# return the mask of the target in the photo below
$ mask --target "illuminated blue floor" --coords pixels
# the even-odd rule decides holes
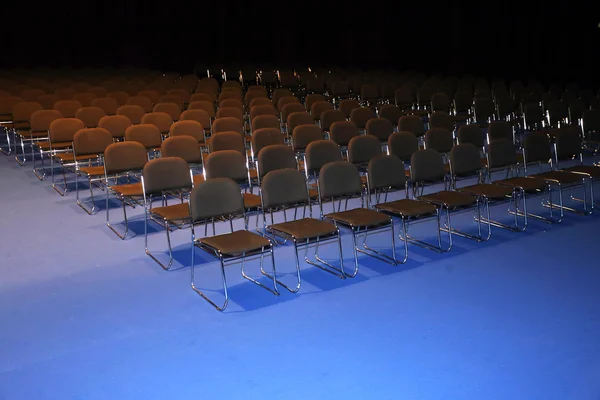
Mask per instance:
[[[453,251],[442,255],[411,246],[409,262],[397,268],[363,256],[358,277],[343,281],[312,267],[303,267],[303,286],[296,296],[283,290],[279,298],[240,278],[238,266],[228,268],[231,303],[224,314],[216,311],[190,289],[189,231],[175,232],[176,262],[173,271],[165,272],[143,253],[143,232],[138,209],[132,211],[133,227],[139,236],[122,242],[104,225],[104,212],[88,217],[74,202],[74,192],[62,198],[47,183],[36,180],[29,167],[18,167],[12,157],[0,156],[1,207],[0,350],[0,399],[258,399],[273,395],[283,399],[437,399],[596,400],[600,398],[600,269],[598,258],[600,213],[586,217],[568,214],[560,226],[531,221],[526,233],[514,233],[494,228],[490,242],[477,243],[457,237]],[[204,288],[219,288],[218,264],[204,262],[197,270]],[[293,258],[290,248],[278,248],[275,255],[283,279],[292,280]],[[164,246],[163,232],[153,228],[151,245]],[[345,260],[350,267],[352,253],[345,237]],[[455,226],[473,222],[467,214],[456,219]],[[426,224],[414,232],[427,233]],[[388,242],[383,235],[379,246]]]

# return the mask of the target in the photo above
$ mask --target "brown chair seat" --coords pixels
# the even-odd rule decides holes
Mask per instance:
[[[196,185],[202,182],[204,182],[205,178],[203,174],[197,174],[193,175],[193,184]]]
[[[500,185],[505,185],[511,187],[518,188],[524,191],[529,193],[533,193],[544,190],[547,186],[547,182],[543,179],[539,179],[532,177],[516,177],[507,179],[495,181],[492,183]]]
[[[245,230],[241,230],[230,233],[198,239],[198,242],[214,249],[224,255],[229,256],[236,256],[244,253],[248,254],[271,246],[269,240],[261,236]]]
[[[390,223],[390,218],[384,214],[371,209],[361,208],[360,208],[327,214],[326,217],[338,222],[349,226],[365,228],[376,227],[387,225]]]
[[[433,193],[428,195],[420,196],[419,200],[427,201],[432,203],[445,205],[445,206],[454,208],[455,207],[464,207],[469,206],[475,204],[477,200],[476,197],[466,193],[454,191],[439,191],[441,192]]]
[[[459,188],[459,191],[486,197],[490,199],[503,199],[513,194],[513,188],[508,186],[491,184],[477,184],[473,185]]]
[[[152,213],[161,217],[165,220],[170,221],[178,221],[185,220],[190,218],[189,211],[189,206],[187,202],[166,206],[151,208]]]
[[[337,232],[336,226],[331,222],[310,218],[304,218],[302,219],[275,224],[270,226],[271,229],[277,231],[287,234],[299,240],[308,239],[318,237],[327,237]]]
[[[72,142],[56,142],[51,144],[50,146],[50,142],[46,141],[45,142],[41,142],[37,143],[37,146],[42,150],[50,150],[51,147],[54,150],[62,149],[66,149],[72,147]]]
[[[319,195],[318,191],[319,190],[310,188],[309,191],[309,195],[310,199],[317,199]]]
[[[140,182],[129,184],[124,184],[111,186],[112,190],[122,196],[130,197],[139,196],[143,196],[142,183]]]
[[[582,176],[578,174],[562,171],[550,171],[533,175],[531,177],[540,178],[550,182],[564,184],[569,184],[581,182]]]
[[[250,193],[243,193],[243,195],[244,205],[245,209],[252,209],[259,208],[261,205],[261,199],[259,195],[257,195]]]
[[[90,177],[100,176],[104,176],[104,166],[93,166],[89,167],[80,167],[79,170],[83,173]]]
[[[600,167],[596,166],[584,165],[577,165],[579,166],[574,166],[563,169],[560,170],[564,171],[577,174],[588,175],[592,177],[593,178],[600,178]]]
[[[436,207],[429,203],[411,199],[401,199],[395,201],[379,204],[374,207],[386,212],[398,215],[402,217],[410,217],[414,218],[434,214],[437,212]]]
[[[258,174],[256,169],[250,169],[249,171],[250,179],[256,179],[258,178]]]
[[[98,158],[98,154],[83,155],[79,155],[75,157],[74,157],[73,153],[59,153],[54,155],[54,158],[59,159],[62,163],[69,162],[73,162],[74,160],[79,161],[92,160]]]

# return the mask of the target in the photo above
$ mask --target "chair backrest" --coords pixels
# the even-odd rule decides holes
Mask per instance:
[[[457,137],[459,143],[471,143],[477,147],[481,149],[485,144],[485,139],[482,130],[478,125],[474,124],[470,124],[468,125],[461,125],[458,130]]]
[[[288,132],[292,132],[296,126],[307,124],[314,124],[314,121],[312,117],[308,112],[304,111],[299,111],[297,112],[293,112],[287,116],[287,128]]]
[[[447,112],[443,111],[436,111],[432,113],[432,114],[429,120],[429,125],[430,129],[433,128],[443,128],[453,132],[454,128],[454,122],[451,116]]]
[[[128,117],[121,115],[110,115],[101,118],[98,122],[98,127],[103,128],[109,131],[116,138],[120,137],[124,137],[126,131],[132,124]]]
[[[216,133],[211,136],[209,144],[209,152],[212,153],[225,150],[234,150],[245,156],[246,155],[246,151],[244,138],[238,132],[226,131],[224,132]]]
[[[189,120],[197,121],[202,125],[205,130],[210,130],[211,126],[211,120],[209,115],[206,111],[198,109],[194,110],[189,110],[189,109],[182,112],[180,116],[180,121]]]
[[[368,107],[361,107],[359,108],[355,108],[351,111],[350,116],[350,120],[355,123],[358,129],[365,129],[368,121],[373,118],[376,118],[377,116],[375,112],[372,108]]]
[[[105,170],[107,175],[117,174],[129,171],[137,171],[142,170],[144,166],[148,161],[148,157],[146,149],[141,143],[134,141],[128,142],[119,142],[109,145],[104,152],[104,162]]]
[[[341,148],[334,142],[330,140],[315,140],[307,145],[305,155],[305,168],[308,173],[312,173],[318,171],[327,163],[342,160]]]
[[[406,175],[403,161],[399,158],[393,155],[386,155],[382,154],[373,158],[369,161],[367,172],[369,189],[372,190],[404,189],[406,184]]]
[[[442,155],[434,149],[423,149],[415,152],[411,157],[411,179],[413,183],[429,183],[441,181],[446,174]]]
[[[133,124],[140,124],[145,113],[145,110],[141,106],[137,105],[121,105],[116,111],[116,115],[125,115],[130,119]]]
[[[274,128],[280,130],[280,121],[276,116],[272,115],[258,115],[252,119],[251,124],[253,130],[256,130],[264,128]]]
[[[506,121],[492,121],[488,127],[488,141],[490,142],[497,139],[504,138],[508,139],[512,141],[514,140],[513,129],[512,125]]]
[[[272,145],[284,144],[284,138],[282,134],[279,129],[275,128],[262,128],[254,131],[252,135],[252,148],[255,156],[260,152],[262,148]]]
[[[231,131],[239,133],[240,135],[244,135],[244,131],[243,122],[237,118],[233,117],[223,117],[217,119],[213,121],[212,129],[213,133],[227,132]]]
[[[76,132],[73,137],[73,152],[75,156],[81,155],[102,154],[104,153],[107,147],[113,143],[113,136],[108,130],[101,128],[89,128],[85,129],[82,129]]]
[[[156,103],[152,109],[152,112],[161,112],[169,114],[171,118],[173,121],[177,121],[180,119],[182,111],[181,110],[177,104],[173,103]]]
[[[240,152],[233,150],[224,150],[212,153],[207,156],[204,163],[205,179],[220,178],[224,177],[227,178],[232,179],[237,182],[248,181],[248,172],[246,163],[246,159]]]
[[[270,104],[269,100],[267,98],[267,104],[259,105],[252,106],[250,110],[250,120],[253,124],[254,119],[259,116],[263,116],[268,115],[277,117],[278,114],[274,107]]]
[[[340,146],[347,146],[352,138],[358,136],[359,132],[358,128],[354,122],[350,121],[339,121],[333,123],[330,128],[330,136],[331,140]]]
[[[506,168],[517,164],[517,155],[513,141],[506,138],[499,138],[501,139],[496,139],[490,142],[488,146],[488,168],[493,169]]]
[[[132,96],[127,99],[126,104],[129,105],[137,105],[143,108],[146,113],[148,113],[152,112],[153,107],[153,103],[148,97],[144,96]]]
[[[393,126],[397,125],[400,118],[403,114],[403,111],[397,106],[390,104],[381,107],[379,111],[379,117],[383,119],[388,119]],[[368,125],[367,128],[368,131]]]
[[[91,105],[101,108],[105,111],[107,115],[116,115],[119,105],[116,99],[107,97],[98,97],[92,101]]]
[[[479,149],[470,143],[455,145],[450,152],[450,162],[452,174],[461,177],[473,175],[480,172],[482,168],[481,159]]]
[[[203,142],[205,138],[204,137],[204,129],[201,123],[197,121],[193,120],[185,120],[181,121],[174,122],[170,127],[169,132],[169,136],[173,137],[176,136],[189,136],[194,138],[198,142]]]
[[[236,107],[225,107],[221,106],[217,111],[217,115],[216,113],[217,120],[221,118],[227,117],[231,117],[240,120],[243,124],[244,120],[244,115],[243,110],[240,109]]]
[[[81,120],[87,128],[93,128],[98,127],[98,122],[102,117],[106,116],[106,112],[102,108],[98,107],[94,107],[90,106],[91,107],[83,107],[77,110],[75,117]]]
[[[188,135],[182,135],[180,136],[172,136],[164,140],[161,147],[161,153],[162,157],[179,157],[183,159],[188,163],[196,164],[202,162],[202,154],[201,149],[196,138]]]
[[[367,121],[366,126],[366,134],[372,135],[376,137],[381,141],[387,141],[393,132],[393,124],[389,119],[385,118],[372,118]]]
[[[53,108],[61,113],[62,116],[66,118],[74,118],[78,109],[80,109],[82,106],[80,102],[75,100],[60,100],[54,104]]]
[[[329,131],[333,123],[340,121],[345,121],[346,119],[343,113],[339,110],[325,110],[321,115],[320,122],[321,126],[324,131]]]
[[[292,133],[292,148],[297,152],[305,150],[309,143],[319,140],[323,140],[323,132],[319,126],[311,123],[297,126]]]
[[[149,161],[143,168],[143,175],[144,193],[147,195],[154,195],[161,194],[166,191],[185,189],[191,189],[192,185],[192,180],[188,164],[185,160],[179,157],[161,157]]]
[[[49,131],[49,139],[51,143],[64,142],[72,142],[75,134],[78,131],[85,128],[85,126],[82,121],[76,118],[61,118],[54,120],[50,123],[48,133]]]
[[[346,161],[337,161],[326,164],[319,171],[319,191],[321,199],[337,198],[343,196],[355,196],[362,193],[362,184],[357,167],[351,163]]]
[[[139,124],[137,125],[133,125],[127,128],[125,132],[125,141],[136,141],[142,144],[148,149],[155,148],[160,148],[162,140],[162,136],[160,131],[155,125],[149,124]]]
[[[192,189],[189,202],[190,214],[192,222],[197,222],[221,216],[227,216],[244,213],[244,202],[238,185],[233,180],[226,178],[215,178],[201,182]]]
[[[324,111],[329,110],[333,110],[334,108],[333,104],[325,100],[320,100],[308,105],[308,98],[306,104],[309,108],[312,116],[315,121],[319,121]],[[318,94],[313,95],[314,96],[323,96]]]
[[[372,158],[381,154],[381,143],[377,137],[369,134],[367,135],[356,136],[351,139],[348,145],[348,161],[354,164],[367,164]]]
[[[543,132],[530,132],[525,139],[523,149],[526,163],[546,163],[551,161],[552,157],[550,142],[547,134]]]
[[[555,147],[555,155],[558,160],[580,159],[582,156],[582,148],[581,141],[578,129],[576,126],[566,126],[562,128],[554,131]]]
[[[440,128],[432,128],[427,131],[425,135],[425,144],[426,148],[434,149],[441,153],[445,153],[449,152],[452,148],[454,144],[452,133],[448,130],[444,128],[438,127]]]
[[[56,110],[46,110],[40,109],[35,111],[28,117],[30,126],[30,130],[33,132],[41,132],[48,131],[50,124],[54,121],[62,118],[61,114]],[[14,121],[19,121],[15,115]],[[36,103],[26,103],[29,104],[38,104]],[[19,104],[25,104],[24,102]]]
[[[141,122],[143,124],[151,124],[157,127],[159,131],[163,134],[165,134],[169,132],[173,122],[171,115],[165,112],[151,112],[146,114],[142,117]]]
[[[297,166],[295,156],[293,150],[289,146],[282,144],[275,144],[262,148],[258,153],[258,164],[257,168],[259,177],[265,177],[270,172],[276,170],[288,168],[295,169]]]
[[[407,131],[412,132],[415,136],[419,137],[425,135],[425,129],[424,124],[420,117],[415,115],[405,115],[400,118],[398,124],[398,131]]]
[[[400,132],[395,132],[389,137],[388,142],[388,150],[390,155],[393,155],[405,162],[410,160],[412,156],[415,152],[419,150],[419,143],[416,135],[409,131],[398,131]]]
[[[297,205],[309,203],[309,195],[306,183],[306,178],[301,172],[293,168],[287,168],[274,170],[264,176],[261,185],[261,192],[264,209],[267,210],[288,205]]]

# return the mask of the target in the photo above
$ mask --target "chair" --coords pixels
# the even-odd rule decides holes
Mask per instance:
[[[528,217],[533,217],[548,222],[552,222],[552,208],[550,208],[550,218],[545,217],[528,212],[527,197],[530,195],[535,195],[544,194],[550,198],[550,185],[543,179],[536,179],[528,177],[518,176],[519,168],[519,164],[512,140],[504,138],[494,140],[488,145],[487,158],[487,168],[488,182],[500,185],[505,185],[512,188],[516,191],[516,199],[514,211],[509,208],[509,213],[514,214],[515,218],[519,216],[523,218],[522,232],[526,229],[528,222]],[[492,176],[494,172],[505,172],[506,176],[503,179],[493,180]]]
[[[191,283],[192,289],[219,311],[224,311],[228,304],[228,295],[225,268],[226,263],[241,261],[241,271],[244,278],[268,290],[278,296],[277,282],[273,246],[270,240],[260,235],[249,232],[247,229],[234,231],[233,220],[236,216],[241,216],[246,221],[244,203],[237,184],[232,180],[225,178],[213,178],[194,187],[191,192],[189,203],[189,213],[191,221],[192,251]],[[209,253],[219,260],[225,298],[222,305],[218,305],[208,297],[196,286],[195,277],[195,251],[196,247]],[[215,218],[230,221],[231,232],[224,234],[200,238],[196,238],[195,226],[202,223],[206,224],[210,221],[214,222]],[[260,257],[261,272],[271,278],[273,283],[272,289],[249,277],[245,272],[245,263],[247,258]],[[264,255],[270,252],[273,268],[271,275],[267,274],[263,268]]]
[[[162,135],[158,127],[152,124],[140,124],[136,125],[132,125],[125,130],[125,141],[136,141],[144,145],[147,150],[149,155],[156,156],[160,151],[162,143]]]
[[[494,203],[510,201],[510,205],[517,203],[517,192],[516,188],[505,185],[499,185],[491,183],[485,183],[486,175],[481,163],[479,149],[470,143],[455,145],[450,152],[450,164],[451,182],[453,189],[473,195],[478,197],[479,203],[483,205],[484,209],[485,217],[478,216],[479,220],[487,223],[488,227],[488,240],[491,235],[491,230],[490,225],[513,231],[523,230],[518,227],[517,215],[514,213],[514,227],[496,221],[490,220],[490,204]],[[457,181],[461,179],[474,177],[478,178],[477,183],[470,185],[461,187],[457,187]]]
[[[106,112],[102,108],[98,107],[88,106],[90,107],[82,107],[76,111],[75,118],[80,119],[84,124],[86,128],[94,128],[98,127],[98,122],[99,124],[100,119],[106,116]]]
[[[204,180],[203,169],[203,154],[195,138],[189,135],[182,135],[178,136],[172,136],[164,140],[161,149],[161,157],[178,157],[184,159],[192,170],[196,169],[200,171],[200,174],[196,174],[192,177],[194,184],[196,184]]]
[[[277,145],[285,143],[283,134],[276,128],[262,128],[254,131],[253,132],[251,140],[251,157],[253,162],[255,162],[258,154],[265,147],[272,145]]]
[[[108,115],[101,118],[98,122],[98,127],[108,130],[112,134],[115,141],[124,140],[126,129],[133,125],[129,118],[123,115]]]
[[[102,164],[102,157],[107,147],[113,143],[113,135],[108,130],[101,128],[90,128],[77,131],[73,137],[73,160],[75,164],[75,183],[76,201],[78,205],[89,215],[95,214],[97,211],[94,199],[93,184],[101,182],[104,175],[104,167]],[[79,197],[79,176],[87,178],[89,188],[92,207],[88,209]]]
[[[593,211],[588,208],[588,202],[583,202],[583,210],[579,210],[569,207],[564,206],[563,201],[563,191],[566,189],[573,189],[579,187],[585,192],[586,176],[564,171],[556,170],[552,163],[553,158],[550,141],[548,135],[543,132],[532,132],[525,138],[524,145],[524,169],[526,175],[539,179],[543,179],[558,190],[559,198],[559,202],[558,206],[551,201],[543,205],[552,209],[558,208],[560,215],[560,219],[556,222],[561,222],[564,216],[564,210],[571,211],[581,215],[587,215]],[[548,170],[534,174],[529,174],[532,166],[536,166],[542,171],[546,165]]]
[[[353,251],[355,268],[350,277],[355,277],[359,270],[358,253],[362,253],[393,265],[397,265],[395,250],[395,235],[392,217],[368,208],[368,201],[365,202],[363,187],[357,167],[351,163],[346,161],[330,162],[323,166],[319,173],[318,186],[321,217],[334,222],[337,226],[341,226],[350,230],[352,234]],[[368,235],[382,231],[388,229],[391,233],[391,246],[392,253],[391,257],[367,245]],[[348,209],[348,201],[356,197],[360,198],[360,208]],[[333,212],[324,214],[324,204],[330,199]],[[362,250],[357,244],[362,239]],[[345,203],[345,210],[341,209],[341,203]],[[336,200],[338,204],[337,211],[335,206]]]
[[[283,144],[272,144],[261,149],[257,154],[257,158],[256,162],[257,166],[257,172],[258,183],[260,186],[262,177],[272,171],[288,168],[294,169],[298,168],[294,152],[291,147]]]
[[[291,292],[296,292],[300,289],[301,281],[299,254],[300,249],[306,249],[305,262],[344,279],[348,276],[344,270],[341,236],[339,230],[333,223],[319,219],[312,218],[312,209],[305,177],[297,169],[281,169],[270,172],[263,177],[261,188],[261,201],[263,212],[263,220],[265,232],[273,237],[282,239],[284,244],[290,239],[293,243],[295,258],[297,282],[295,288],[277,281],[282,286]],[[318,252],[321,244],[335,240],[338,244],[340,267],[338,268],[320,258]],[[315,248],[315,260],[309,260],[308,255],[308,250],[311,246]],[[274,212],[281,212],[284,222],[274,222]],[[270,214],[271,224],[267,225],[267,214]]]
[[[143,168],[148,161],[148,156],[147,151],[144,145],[136,141],[127,141],[114,143],[108,146],[104,153],[104,167],[105,183],[107,187],[106,194],[106,225],[122,240],[126,239],[129,233],[129,227],[126,210],[127,205],[139,204],[144,195],[141,182],[133,181],[132,183],[131,178],[142,172]],[[112,225],[110,221],[110,209],[109,205],[110,197],[110,193],[114,193],[115,196],[121,203],[123,211],[125,230],[123,234],[119,233]],[[127,183],[118,183],[118,178],[125,178]],[[114,184],[110,184],[110,179],[114,180]]]
[[[141,125],[150,124],[156,126],[160,132],[163,137],[169,136],[170,129],[173,124],[173,120],[170,114],[163,112],[151,112],[144,115],[141,120]]]
[[[439,229],[448,234],[449,247],[443,250],[449,252],[453,245],[452,238],[453,234],[478,241],[482,241],[481,230],[481,220],[476,220],[479,234],[478,236],[471,235],[452,228],[451,221],[451,213],[469,210],[476,206],[478,215],[480,212],[480,205],[477,197],[466,193],[448,190],[450,185],[444,164],[442,156],[439,152],[431,149],[424,149],[416,152],[412,155],[410,165],[412,189],[413,195],[415,199],[429,202],[439,209],[440,217],[445,214],[445,225]],[[444,189],[440,191],[428,194],[423,194],[425,186],[434,183],[444,183]]]
[[[144,237],[145,253],[149,256],[165,270],[169,270],[173,263],[173,258],[170,235],[170,231],[174,228],[183,228],[190,223],[189,205],[183,199],[192,188],[193,183],[192,172],[185,160],[179,157],[164,157],[151,160],[144,165],[141,181],[145,213],[144,230]],[[153,220],[165,227],[168,247],[169,259],[167,265],[162,262],[149,250],[148,241],[148,220]],[[181,199],[180,203],[168,205],[168,196],[178,195]],[[156,197],[161,200],[161,206],[153,208],[153,201]]]
[[[367,171],[367,192],[369,196],[369,204],[376,210],[392,217],[400,219],[402,224],[402,232],[399,238],[404,242],[404,257],[402,261],[395,260],[402,265],[408,258],[408,242],[439,252],[443,252],[441,237],[440,213],[436,207],[427,202],[408,198],[408,184],[406,175],[404,171],[404,162],[396,156],[390,155],[380,155],[370,160]],[[408,232],[410,223],[414,221],[420,222],[431,219],[434,216],[437,222],[437,231],[438,245],[435,246],[409,236]],[[388,193],[404,190],[404,198],[387,202]],[[371,194],[375,194],[375,201],[373,204]],[[381,194],[384,194],[384,199],[380,202]]]

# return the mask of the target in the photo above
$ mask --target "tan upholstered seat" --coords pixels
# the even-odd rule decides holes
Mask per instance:
[[[270,243],[268,239],[245,230],[240,230],[231,233],[203,238],[200,238],[198,241],[203,244],[211,247],[224,255],[231,256],[236,256],[244,253],[248,254],[257,251],[270,247]]]

